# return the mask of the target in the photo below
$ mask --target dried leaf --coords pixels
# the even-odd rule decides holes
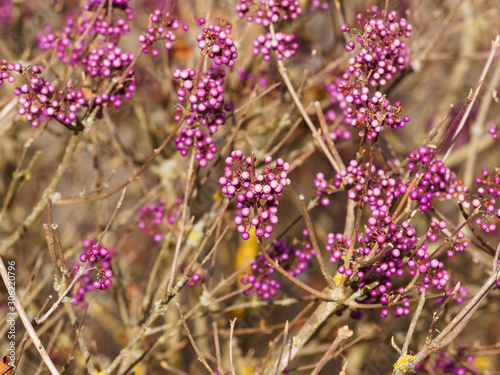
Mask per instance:
[[[10,356],[4,356],[1,362],[0,363],[0,375],[10,375],[13,371],[13,367],[9,365],[10,360]]]

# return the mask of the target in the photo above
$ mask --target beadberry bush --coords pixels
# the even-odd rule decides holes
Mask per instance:
[[[5,288],[0,288],[0,373],[101,374],[454,374],[459,375],[492,374],[499,372],[500,221],[499,124],[500,40],[495,1],[451,2],[277,0],[201,1],[82,0],[77,2],[0,1],[0,199],[0,270]]]

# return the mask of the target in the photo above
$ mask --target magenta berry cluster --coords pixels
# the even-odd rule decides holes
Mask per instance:
[[[329,253],[330,257],[329,258],[330,263],[334,264],[341,260],[342,256],[344,255],[343,251],[349,248],[351,244],[351,240],[347,238],[344,234],[340,233],[335,234],[333,233],[327,233],[327,244],[324,249]]]
[[[195,88],[196,71],[192,68],[182,69],[176,69],[173,73],[174,78],[183,80],[177,92],[179,102],[184,102],[187,95],[191,106],[191,113],[184,119],[187,126],[182,128],[179,135],[175,138],[176,150],[179,150],[182,156],[186,156],[192,147],[196,148],[195,158],[201,167],[206,166],[214,157],[218,150],[212,137],[213,134],[217,132],[219,126],[223,125],[226,120],[226,110],[230,110],[230,106],[224,104],[224,83],[225,71],[215,67],[208,70],[198,81]],[[175,117],[176,121],[181,119],[181,112]],[[201,129],[206,128],[209,134],[207,134]]]
[[[32,74],[28,79],[28,82],[14,89],[14,94],[19,97],[18,101],[19,105],[18,113],[26,119],[34,127],[38,127],[42,121],[54,117],[60,122],[73,129],[79,129],[79,124],[76,112],[82,107],[87,107],[89,102],[80,90],[74,90],[74,85],[70,80],[67,84],[60,92],[56,93],[56,90],[50,81],[40,76],[43,72],[43,68],[36,65],[29,68]],[[7,67],[14,67],[14,71],[26,73],[28,69],[23,67],[18,64],[8,64]],[[11,77],[9,81],[15,81]]]
[[[0,59],[0,85],[1,85],[6,81],[10,83],[14,83],[15,81],[15,77],[12,72],[15,72],[19,73],[22,71],[22,67],[20,63],[15,64],[11,63],[7,63],[9,62],[3,58],[1,61]]]
[[[488,170],[482,170],[481,175],[475,178],[475,182],[478,186],[474,194],[468,186],[462,187],[460,194],[458,194],[458,200],[463,208],[466,209],[472,208],[478,211],[476,216],[473,221],[483,232],[491,234],[497,234],[497,224],[500,217],[500,208],[496,207],[497,199],[500,195],[500,177],[497,172],[493,177]]]
[[[175,206],[171,210],[167,211],[165,207],[167,203],[165,199],[161,199],[157,204],[152,203],[147,205],[142,206],[137,214],[138,224],[138,228],[142,230],[147,235],[153,238],[155,242],[161,242],[165,225],[173,225],[180,213],[180,206],[182,203],[182,199],[178,198],[175,202]]]
[[[177,89],[177,96],[179,102],[184,102],[187,95],[193,90],[194,86],[194,80],[197,74],[195,69],[189,67],[185,69],[175,69],[172,74],[175,79],[182,79],[179,89]]]
[[[384,125],[393,129],[403,128],[410,120],[409,116],[405,115],[404,110],[400,102],[396,102],[393,106],[389,101],[380,91],[376,91],[373,95],[370,95],[369,90],[358,82],[345,81],[347,82],[339,84],[337,88],[343,95],[347,105],[344,111],[344,122],[352,127],[361,129],[358,133],[360,137],[365,137],[371,141],[377,138]]]
[[[442,251],[449,257],[464,250],[469,244],[463,233],[459,231],[450,237],[444,233],[448,225],[445,221],[431,221],[426,236],[417,243],[417,229],[411,226],[409,221],[395,223],[389,213],[398,199],[406,193],[412,181],[404,183],[395,175],[390,176],[385,171],[367,163],[361,166],[356,160],[352,160],[347,168],[340,170],[331,181],[327,181],[323,173],[318,173],[314,183],[323,205],[329,205],[330,201],[327,195],[346,189],[348,198],[355,200],[360,205],[364,204],[368,205],[371,215],[364,226],[363,233],[357,233],[355,245],[342,234],[328,233],[326,250],[330,255],[330,262],[338,265],[338,273],[357,280],[357,287],[362,288],[376,281],[380,285],[370,291],[368,295],[360,299],[360,303],[373,302],[388,306],[381,311],[381,317],[387,317],[390,307],[395,306],[395,317],[409,314],[409,301],[401,299],[408,291],[397,287],[403,276],[415,277],[422,276],[416,287],[419,293],[432,287],[438,290],[444,289],[451,279],[444,265],[428,248],[427,242],[434,243],[441,239],[449,244]],[[413,187],[409,197],[416,202],[420,211],[425,211],[432,207],[431,200],[436,197],[447,199],[462,197],[462,201],[471,201],[470,197],[458,192],[462,190],[453,173],[434,157],[432,150],[428,148],[420,148],[418,152],[410,154],[409,169],[423,174],[420,182]],[[345,256],[351,248],[353,256],[349,267],[345,267]],[[478,198],[480,190],[470,205],[486,204]],[[494,202],[490,199],[485,202],[492,207]]]
[[[330,200],[326,195],[342,190],[348,190],[348,198],[370,204],[371,210],[384,205],[390,205],[397,198],[406,193],[411,184],[411,181],[404,183],[398,179],[396,175],[388,177],[385,171],[367,163],[361,167],[356,160],[352,160],[347,168],[340,170],[331,181],[326,180],[324,174],[320,172],[316,176],[314,183],[318,195],[322,196],[322,205],[329,205]],[[428,147],[420,147],[417,152],[411,152],[409,156],[408,169],[415,172],[415,177],[421,180],[413,187],[409,195],[410,199],[418,201],[419,209],[423,212],[431,208],[433,199],[444,199],[448,200],[459,197],[465,202],[465,195],[458,195],[463,190],[462,182],[456,178],[456,174],[444,165],[444,163],[435,157],[435,149]]]
[[[208,57],[212,59],[215,65],[225,65],[228,67],[233,67],[235,60],[238,56],[237,49],[232,38],[229,36],[231,33],[231,25],[227,24],[224,26],[209,24],[203,29],[202,33],[197,34],[198,47],[202,50],[206,48]]]
[[[224,90],[223,85],[226,72],[218,68],[214,67],[204,73],[198,81],[196,88],[194,86],[194,80],[196,76],[196,71],[191,68],[181,70],[179,69],[174,70],[173,74],[174,78],[183,80],[177,92],[179,102],[184,102],[187,95],[188,99],[192,106],[192,114],[185,119],[186,124],[191,126],[196,123],[206,127],[211,134],[216,133],[219,126],[224,124],[226,119],[224,100]]]
[[[254,169],[255,157],[244,157],[242,150],[231,151],[230,157],[226,158],[224,172],[224,176],[219,178],[219,183],[222,187],[222,193],[231,200],[236,198],[237,215],[234,220],[242,239],[247,240],[250,236],[250,230],[253,228],[257,237],[269,238],[274,229],[273,225],[278,224],[278,199],[283,193],[283,189],[291,183],[287,175],[290,165],[279,157],[272,166],[272,156],[266,156],[263,161],[267,164],[262,174]]]
[[[94,100],[94,104],[103,105],[108,103],[116,108],[122,107],[122,99],[130,99],[132,95],[136,90],[136,79],[134,69],[128,69],[135,57],[133,53],[123,51],[113,43],[110,42],[103,47],[91,50],[87,57],[82,58],[82,62],[86,71],[93,77],[102,79],[117,78],[121,77],[125,70],[127,71],[125,81],[110,94],[105,93],[97,94]]]
[[[271,33],[268,33],[260,35],[253,41],[253,49],[252,51],[255,56],[262,54],[265,61],[270,61],[271,57],[271,51],[274,51],[278,60],[282,60],[284,58],[288,59],[295,55],[297,48],[298,50],[299,44],[295,40],[295,36],[292,34],[287,34],[279,32],[274,35],[274,40]]]
[[[386,205],[389,205],[402,193],[406,192],[406,187],[401,185],[394,177],[390,177],[386,175],[385,171],[367,163],[362,166],[355,160],[351,160],[346,168],[339,171],[330,182],[325,179],[325,175],[321,172],[317,174],[314,183],[318,195],[322,196],[321,203],[326,206],[330,205],[330,200],[326,195],[342,190],[348,190],[348,198],[369,204],[371,211]],[[368,186],[366,183],[368,177]],[[366,184],[366,192],[364,190]]]
[[[57,101],[51,101],[55,90],[51,82],[38,75],[44,72],[41,66],[34,66],[31,68],[32,74],[28,82],[14,89],[14,94],[18,96],[19,109],[18,110],[19,115],[25,116],[26,121],[30,122],[33,127],[39,126],[41,121],[53,115],[58,105]]]
[[[281,20],[293,20],[303,13],[299,0],[239,0],[239,2],[235,7],[238,17],[243,18],[248,22],[253,22],[258,25],[268,27],[271,23],[275,23]]]
[[[457,195],[462,189],[461,183],[457,178],[455,173],[448,168],[444,166],[444,163],[435,157],[435,149],[427,147],[420,147],[416,153],[410,153],[409,156],[408,170],[415,170],[415,176],[421,178],[417,185],[413,189],[410,194],[410,198],[414,200],[418,200],[421,211],[426,211],[432,207],[432,197],[443,199],[451,199]],[[424,166],[422,169],[417,169],[417,162]]]
[[[79,12],[66,20],[66,24],[61,31],[55,31],[54,33],[50,27],[45,27],[44,32],[37,35],[39,49],[55,51],[57,58],[64,64],[69,63],[75,67],[84,55],[95,39],[100,46],[109,42],[117,43],[121,37],[129,33],[130,29],[128,22],[133,19],[133,14],[132,9],[128,5],[128,1],[115,0],[101,6],[101,0],[87,0],[83,7],[83,12]],[[100,8],[100,12],[96,11]]]
[[[397,12],[391,10],[386,16],[385,11],[379,11],[377,7],[373,6],[366,11],[366,15],[361,13],[357,15],[357,22],[362,28],[361,32],[356,36],[356,40],[360,44],[361,48],[355,57],[351,58],[349,62],[349,67],[344,73],[342,78],[347,81],[352,77],[362,81],[371,87],[382,86],[386,85],[392,78],[395,74],[406,69],[409,62],[409,50],[405,42],[401,37],[410,38],[411,36],[412,25],[408,23],[405,18],[398,18]],[[352,41],[345,46],[347,51],[353,51],[356,44]],[[341,29],[345,32],[351,31],[344,25]]]
[[[141,45],[143,53],[150,53],[154,56],[159,56],[159,50],[153,47],[157,41],[162,41],[164,49],[169,50],[173,47],[172,43],[176,40],[176,36],[173,31],[177,30],[181,27],[183,31],[188,31],[188,26],[184,24],[181,25],[180,21],[172,16],[169,12],[162,13],[161,9],[155,9],[150,16],[150,25],[143,34],[139,35],[138,40]]]
[[[473,363],[475,359],[473,355],[468,355],[465,346],[460,345],[458,349],[453,352],[449,351],[441,351],[436,355],[432,355],[428,357],[422,362],[415,366],[416,373],[423,373],[428,374],[429,372],[439,374],[437,373],[457,375],[475,375],[480,373]]]
[[[113,276],[113,272],[110,268],[110,259],[116,254],[116,250],[110,251],[106,248],[101,246],[97,246],[97,240],[84,239],[82,242],[82,246],[87,249],[79,257],[80,262],[84,263],[89,262],[83,275],[80,281],[80,285],[73,297],[73,304],[81,303],[86,305],[85,298],[84,299],[86,293],[93,290],[104,290],[112,285],[111,277]],[[97,273],[94,278],[91,278],[90,273],[97,268]],[[73,264],[75,275],[78,271],[78,263]]]
[[[475,178],[475,183],[481,187],[482,187],[481,194],[487,194],[493,197],[500,197],[500,174],[498,171],[492,176],[488,170],[482,170],[481,175]]]
[[[50,50],[61,63],[65,65],[83,69],[86,74],[82,76],[84,80],[69,80],[61,85],[64,89],[60,92],[53,93],[50,104],[42,103],[41,107],[45,110],[44,117],[54,116],[57,120],[72,130],[81,131],[84,127],[79,121],[77,113],[78,109],[112,106],[116,108],[121,107],[124,99],[130,99],[136,90],[136,80],[135,73],[131,66],[135,58],[135,54],[121,49],[118,44],[122,37],[130,32],[129,22],[133,19],[132,10],[129,6],[128,1],[116,0],[104,3],[99,0],[88,0],[83,5],[83,10],[68,18],[62,30],[54,32],[49,28],[37,35],[39,47],[43,50]],[[80,91],[76,88],[74,82],[82,82]],[[40,120],[35,118],[34,126],[38,126]],[[103,117],[100,109],[97,113],[98,117]],[[37,93],[35,86],[31,92]]]
[[[243,294],[248,295],[253,292],[258,296],[266,300],[275,295],[277,291],[281,288],[281,284],[275,279],[276,271],[266,260],[263,255],[259,254],[250,266],[250,270],[242,274],[241,283],[250,286]],[[309,266],[309,262],[314,256],[314,251],[311,244],[305,243],[302,250],[296,247],[291,245],[286,241],[276,241],[272,243],[271,248],[267,253],[271,259],[279,263],[280,266],[291,275],[295,277],[299,276]],[[302,233],[307,236],[307,230]]]
[[[409,122],[410,118],[405,114],[401,103],[391,104],[387,97],[380,91],[371,92],[369,87],[377,87],[386,85],[399,72],[404,71],[409,64],[409,49],[401,37],[410,38],[412,26],[403,18],[399,18],[396,12],[392,11],[386,17],[384,12],[379,12],[375,6],[367,10],[367,15],[358,14],[358,24],[364,28],[356,38],[361,47],[357,55],[349,60],[349,66],[344,72],[341,78],[337,77],[333,82],[325,87],[331,96],[331,102],[343,112],[343,123],[359,129],[359,136],[372,140],[376,140],[384,125],[395,129],[403,127]],[[349,51],[353,51],[355,47],[355,41],[350,41],[345,48]],[[341,31],[355,33],[344,25]]]
[[[209,162],[213,160],[218,150],[213,138],[197,128],[189,128],[183,127],[180,132],[180,135],[175,138],[175,146],[176,150],[179,150],[182,156],[187,156],[189,151],[192,147],[196,148],[195,158],[198,162],[199,166],[203,167],[207,166]]]

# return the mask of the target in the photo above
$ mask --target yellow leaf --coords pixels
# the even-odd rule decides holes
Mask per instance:
[[[253,230],[250,232],[250,236],[248,240],[239,239],[240,244],[236,252],[235,265],[236,269],[243,267],[247,263],[253,259],[259,253],[258,246],[257,238]]]
[[[342,277],[342,275],[338,273],[333,277],[333,280],[337,286],[340,284]]]
[[[472,364],[480,370],[488,370],[493,368],[492,366],[492,364],[493,366],[491,357],[487,356],[476,356]]]
[[[214,202],[217,201],[221,201],[223,199],[223,195],[220,189],[218,189],[214,194],[212,198],[212,199]]]
[[[97,375],[105,375],[105,373],[101,371],[95,370],[94,374]]]

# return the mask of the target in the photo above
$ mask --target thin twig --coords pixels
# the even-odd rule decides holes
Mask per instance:
[[[290,94],[306,123],[309,127],[313,136],[325,154],[328,159],[335,170],[340,170],[339,166],[329,151],[321,136],[318,132],[312,121],[307,113],[294,88],[286,71],[286,67],[284,65],[282,61],[278,61],[278,69],[285,83]]]
[[[403,356],[407,353],[411,339],[415,330],[416,326],[424,305],[425,303],[425,292],[426,294],[425,288],[421,295],[419,303],[416,309],[411,322],[408,330],[401,351]]]
[[[437,309],[433,314],[433,317],[431,322],[429,326],[428,333],[426,340],[426,344],[430,344],[434,330],[434,327],[441,313],[447,305],[452,298],[454,298],[460,287],[460,283],[461,282],[457,283],[454,289],[446,299]]]
[[[186,220],[188,207],[189,194],[190,190],[189,188],[193,172],[194,161],[195,155],[194,150],[191,154],[190,162],[186,179],[186,185],[184,194],[183,207],[179,228],[179,233],[174,254],[174,256],[171,267],[170,278],[167,285],[165,296],[169,296],[171,293],[174,281],[176,268],[180,250],[184,235],[184,229],[186,224]]]
[[[500,241],[499,243],[496,250],[493,262],[493,265],[492,272],[496,272],[495,271],[499,265],[498,262],[500,250]]]
[[[284,348],[286,345],[287,338],[288,334],[288,319],[285,324],[285,326],[283,336],[283,340],[281,350],[278,359],[278,366],[277,366],[275,375],[278,375],[279,371],[279,363],[281,363],[281,359],[283,354]]]
[[[86,261],[84,265],[80,267],[77,273],[67,288],[61,293],[60,292],[59,298],[52,306],[42,318],[36,320],[37,324],[41,324],[54,312],[63,300],[66,295],[70,292],[75,284],[83,275],[87,270],[88,261]],[[126,188],[124,188],[121,195],[119,200],[110,219],[109,220],[107,225],[102,234],[99,238],[97,242],[96,246],[98,246],[111,225],[117,213],[120,208],[126,193]]]
[[[203,355],[196,344],[188,328],[181,309],[180,304],[176,301],[176,306],[178,310],[180,318],[186,334],[193,348],[198,356],[198,359],[205,367],[210,373],[211,375],[215,375],[214,371],[211,368]]]
[[[317,100],[314,104],[317,114],[320,125],[327,144],[331,153],[336,161],[338,165],[341,169],[345,169],[345,164],[344,164],[338,151],[330,136],[329,132],[323,112],[320,104]],[[335,170],[338,174],[340,171]]]
[[[230,329],[229,348],[229,353],[230,361],[231,373],[232,375],[236,375],[235,372],[235,367],[233,361],[233,349],[232,351],[233,346],[234,326],[235,326],[236,318],[230,321]]]
[[[500,277],[500,265],[483,285],[479,291],[443,330],[429,343],[424,346],[414,357],[413,366],[415,366],[427,357],[432,352],[438,350],[452,342],[455,338],[465,327],[475,312],[479,307],[484,299],[493,288]]]
[[[212,325],[213,332],[214,338],[215,350],[216,352],[217,366],[219,374],[224,374],[224,372],[221,361],[221,354],[220,349],[219,338],[217,322],[213,320]]]
[[[325,352],[323,356],[311,373],[311,375],[317,375],[326,364],[332,357],[333,354],[343,340],[345,340],[353,335],[353,331],[348,328],[347,324],[339,329],[336,337],[330,346],[329,349]]]
[[[14,293],[14,304],[23,324],[27,331],[32,341],[36,348],[49,370],[52,375],[59,375],[59,373],[46,351],[40,339],[31,324],[30,320],[27,316],[25,311],[15,291],[9,291],[9,293]],[[8,273],[2,258],[0,255],[0,273],[7,289],[9,284]]]
[[[329,301],[336,301],[337,299],[325,293],[316,290],[303,283],[299,280],[292,276],[280,266],[278,262],[274,261],[267,253],[267,251],[263,248],[262,243],[258,241],[259,248],[261,253],[268,263],[281,274],[290,281],[294,284],[300,288],[321,299]]]
[[[497,35],[495,39],[492,43],[491,51],[489,56],[484,67],[475,90],[472,95],[472,99],[468,106],[465,114],[461,119],[460,123],[455,132],[450,145],[442,160],[445,162],[452,150],[460,133],[466,122],[471,111],[483,82],[490,67],[494,57],[497,50],[500,46],[500,35]]]
[[[67,266],[64,255],[58,229],[58,224],[52,223],[51,228],[54,238],[60,261],[62,266],[62,270],[65,275],[65,276],[69,276],[68,266]]]
[[[311,55],[306,66],[302,75],[302,77],[297,90],[297,95],[300,97],[311,68],[312,63],[317,53],[315,49],[311,51]]]
[[[489,82],[478,110],[477,117],[470,128],[471,137],[469,146],[468,157],[465,162],[464,175],[463,173],[464,186],[471,186],[473,179],[473,172],[476,166],[476,160],[479,149],[480,143],[482,143],[484,139],[484,134],[483,129],[486,119],[487,114],[493,99],[493,95],[490,95],[498,85],[500,80],[500,63],[497,62],[497,65]]]
[[[306,204],[304,195],[300,194],[299,199],[302,211],[306,224],[316,257],[322,274],[329,287],[333,290],[337,287],[326,267],[318,244],[312,223]]]

